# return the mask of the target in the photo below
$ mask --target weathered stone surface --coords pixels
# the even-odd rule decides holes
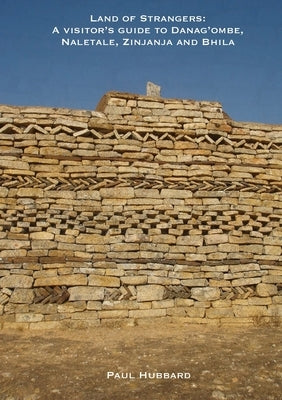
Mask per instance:
[[[0,239],[0,250],[8,250],[6,249],[15,250],[24,248],[28,248],[30,245],[30,241],[24,240],[16,240]]]
[[[230,271],[233,273],[243,272],[254,271],[260,271],[260,267],[259,264],[253,263],[247,264],[231,265],[230,267]]]
[[[237,305],[236,305],[232,307],[233,311],[234,311],[235,317],[240,317],[238,318],[245,317],[255,317],[266,316],[268,315],[267,308],[266,306],[247,306],[241,305],[243,306]]]
[[[98,317],[102,319],[106,319],[111,318],[109,319],[118,318],[127,318],[129,313],[128,310],[103,310],[98,312]]]
[[[160,86],[156,84],[151,82],[147,82],[146,88],[146,92],[147,96],[152,97],[160,97],[161,90],[161,86]]]
[[[125,107],[120,106],[108,105],[107,107],[106,105],[105,112],[107,114],[114,114],[121,115],[130,114],[131,112],[131,108],[129,107],[123,106]]]
[[[208,245],[218,244],[227,243],[228,241],[228,235],[226,234],[213,234],[209,235],[206,235],[204,238],[205,244]]]
[[[58,306],[58,312],[61,313],[73,313],[82,312],[86,310],[86,301],[71,301],[73,302],[69,302],[59,305]]]
[[[173,308],[175,305],[175,303],[173,299],[165,299],[167,300],[153,301],[152,303],[152,307],[153,309],[168,308]]]
[[[63,323],[65,322],[63,321],[43,321],[39,322],[35,321],[37,322],[30,322],[29,327],[30,330],[43,331],[48,330],[65,329],[68,325]]]
[[[264,244],[267,245],[273,246],[277,246],[281,247],[281,242],[282,238],[280,237],[275,237],[267,236],[265,237],[264,238]]]
[[[45,239],[43,240],[41,239],[37,240],[33,239],[31,243],[31,246],[33,250],[45,250],[56,249],[58,245],[57,242],[50,240]],[[41,235],[41,237],[43,236],[45,235]]]
[[[227,308],[232,306],[232,304],[231,300],[216,300],[218,301],[213,301],[212,306],[215,308]]]
[[[135,197],[140,198],[149,198],[153,199],[156,198],[160,198],[160,195],[159,190],[155,189],[135,189]]]
[[[94,310],[98,311],[102,309],[102,302],[100,301],[88,301],[87,304],[87,309],[90,310]]]
[[[50,232],[46,232],[42,231],[43,232],[34,232],[30,234],[30,238],[33,240],[50,240],[54,239],[54,234]]]
[[[111,251],[122,252],[139,251],[139,247],[140,247],[138,243],[115,243],[110,246]]]
[[[249,298],[248,299],[248,304],[252,306],[255,305],[267,305],[267,306],[272,304],[272,300],[271,297],[262,297],[264,298],[258,297],[251,297]]]
[[[57,118],[54,123],[56,124],[54,125],[64,125],[77,128],[87,128],[87,123],[79,121],[73,119]]]
[[[80,285],[83,286],[87,285],[87,278],[85,275],[81,274],[74,274],[72,275],[64,275],[52,277],[40,278],[36,279],[34,285],[35,287],[48,286],[76,286]]]
[[[162,198],[166,198],[181,199],[192,198],[192,192],[188,190],[167,189],[162,189],[161,192],[161,196]]]
[[[282,304],[282,295],[280,295],[272,297],[273,304]]]
[[[190,299],[181,298],[177,298],[176,297],[175,302],[176,307],[190,307],[194,305],[194,300]]]
[[[161,317],[166,316],[167,312],[166,313],[166,309],[147,309],[149,310],[143,309],[145,310],[133,310],[129,311],[129,317],[132,318],[150,318]]]
[[[203,237],[200,235],[191,235],[187,236],[179,236],[177,239],[176,243],[177,245],[196,246],[202,246],[203,244]]]
[[[30,304],[33,302],[34,297],[34,293],[32,289],[24,289],[16,288],[13,292],[11,296],[10,301],[11,303]]]
[[[152,235],[150,238],[150,240],[151,242],[161,244],[161,243],[168,244],[172,244],[176,243],[176,239],[174,235],[162,234],[158,234],[160,235]],[[158,249],[160,248],[158,245]]]
[[[260,278],[246,278],[236,279],[232,280],[232,286],[244,286],[255,285],[261,283],[262,279],[262,278],[258,277]]]
[[[29,165],[27,162],[10,160],[1,158],[0,161],[0,168],[5,168],[21,170],[27,170],[29,169]]]
[[[77,194],[77,199],[80,200],[100,200],[101,198],[100,194],[98,190],[84,190],[82,191],[78,191]]]
[[[280,304],[276,304],[274,305],[270,305],[268,308],[269,315],[275,318],[280,317],[282,317],[282,305]]]
[[[229,308],[210,308],[206,310],[206,314],[207,318],[219,318],[234,317],[234,313],[231,307]]]
[[[76,193],[72,191],[68,190],[54,191],[56,190],[49,190],[47,191],[49,192],[45,193],[45,197],[49,198],[66,199],[75,199],[76,197]],[[49,171],[49,167],[48,165],[48,169]]]
[[[206,309],[201,307],[189,307],[184,311],[186,311],[186,315],[191,318],[204,318],[206,311]]]
[[[68,290],[70,294],[69,301],[74,301],[87,300],[85,301],[92,300],[90,301],[99,300],[103,300],[104,298],[104,288],[98,287],[78,286],[77,287],[73,287]]]
[[[43,314],[24,313],[23,313],[21,314],[16,314],[16,322],[38,322],[42,321],[44,317]]]
[[[263,297],[273,296],[277,295],[278,291],[277,286],[273,285],[275,284],[259,283],[256,288],[256,292],[258,296]]]
[[[4,187],[0,187],[0,198],[4,198],[8,196],[9,191],[8,189]]]
[[[127,199],[134,198],[134,189],[130,187],[125,187],[127,188],[122,187],[120,188],[104,188],[100,189],[100,194],[102,198],[108,198]]]
[[[201,288],[192,288],[191,291],[191,298],[195,299],[199,301],[211,301],[218,300],[220,297],[220,289],[215,287],[203,287]]]
[[[182,280],[182,284],[183,286],[194,287],[194,286],[199,287],[203,287],[207,286],[208,282],[206,279],[199,279],[195,278],[197,279],[190,279]]]
[[[281,242],[279,246],[274,246],[268,245],[264,247],[265,254],[274,255],[280,256],[281,254]],[[282,243],[282,240],[281,241]]]
[[[119,287],[120,285],[120,279],[116,277],[108,276],[102,276],[90,274],[88,279],[88,283],[90,286],[107,287]]]
[[[266,275],[268,276],[263,276],[262,278],[262,282],[265,283],[274,284],[278,283],[282,283],[282,275]]]
[[[35,188],[20,188],[17,192],[17,196],[20,197],[40,198],[41,198],[44,196],[44,192],[43,189]]]
[[[132,286],[138,285],[142,285],[146,284],[148,279],[147,276],[123,276],[125,277],[121,277],[121,281],[123,284],[130,285],[134,285]]]
[[[180,280],[178,279],[174,279],[165,277],[155,276],[148,276],[148,283],[151,284],[169,285],[178,285],[180,284]]]
[[[164,106],[163,102],[160,101],[138,100],[138,106],[141,108],[147,108],[151,109],[160,108],[160,109],[165,107]]]
[[[76,239],[76,243],[79,244],[104,244],[104,238],[102,235],[96,234],[80,234]]]
[[[165,289],[163,286],[159,285],[146,285],[142,286],[142,285],[137,287],[137,301],[140,302],[150,301],[157,300],[163,300]]]
[[[0,279],[0,287],[5,288],[31,288],[33,283],[33,279],[31,276],[21,275],[11,274],[13,275],[5,276]]]

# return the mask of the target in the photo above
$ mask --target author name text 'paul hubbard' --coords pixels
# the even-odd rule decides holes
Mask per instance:
[[[135,374],[131,372],[120,372],[108,371],[107,374],[107,379],[114,379],[119,380],[126,379],[124,380],[145,379],[156,379],[160,380],[164,379],[169,380],[178,380],[176,379],[182,380],[180,379],[186,380],[191,378],[191,374],[188,372],[156,372],[140,371],[139,373]]]

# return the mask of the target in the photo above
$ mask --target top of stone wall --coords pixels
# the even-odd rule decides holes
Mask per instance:
[[[194,99],[188,99],[170,98],[156,97],[125,92],[114,91],[110,91],[106,93],[101,99],[96,107],[96,111],[103,111],[106,105],[110,103],[111,105],[111,99],[118,98],[118,99],[133,100],[155,102],[166,104],[176,104],[180,105],[183,104],[187,105],[191,104],[198,105],[200,104],[205,105],[211,105],[222,109],[221,103],[216,101],[198,101]]]
[[[34,106],[19,106],[0,104],[0,119],[6,118],[8,123],[8,118],[34,118],[34,123],[37,118],[41,119],[46,118],[56,120],[61,117],[86,122],[93,117],[101,119],[101,123],[110,117],[110,119],[117,114],[124,115],[132,114],[146,116],[142,110],[147,109],[165,109],[165,112],[158,114],[166,116],[177,115],[177,110],[201,111],[207,113],[215,113],[209,117],[215,119],[219,118],[227,121],[233,127],[254,129],[258,129],[264,131],[273,131],[282,130],[282,124],[268,124],[264,123],[235,121],[224,111],[220,102],[214,101],[199,101],[191,99],[153,97],[125,92],[113,91],[108,91],[101,99],[97,105],[95,110]]]

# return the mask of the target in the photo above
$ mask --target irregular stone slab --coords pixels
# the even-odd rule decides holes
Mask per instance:
[[[278,305],[279,304],[275,305],[270,305],[268,308],[269,315],[275,317],[275,318],[280,317],[282,317],[282,305]]]
[[[12,303],[27,304],[32,304],[34,297],[34,293],[32,289],[24,289],[16,288],[13,292],[10,298],[10,302]]]
[[[77,286],[77,285],[86,286],[87,284],[87,278],[85,275],[81,274],[75,274],[71,275],[64,275],[53,277],[39,278],[35,280],[35,284],[34,285],[35,287],[44,286]]]
[[[263,297],[273,296],[277,294],[278,292],[277,286],[273,285],[275,284],[259,283],[256,288],[256,293],[257,291],[258,296]]]
[[[35,188],[21,188],[17,190],[17,196],[20,197],[29,197],[33,198],[42,197],[44,196],[44,192],[43,189]]]
[[[262,278],[260,277],[256,278],[244,278],[236,279],[232,280],[232,286],[242,286],[255,285],[261,283]]]
[[[194,286],[204,287],[208,285],[208,283],[207,279],[202,279],[198,278],[200,279],[190,279],[184,280],[181,282],[183,286],[193,287]]]
[[[236,317],[253,317],[266,316],[268,315],[267,308],[266,306],[256,306],[234,305],[232,308]]]
[[[87,123],[79,121],[73,120],[75,119],[69,119],[59,118],[55,120],[54,125],[63,125],[78,128],[86,128],[88,127]]]
[[[3,168],[16,169],[23,170],[27,170],[29,169],[29,165],[27,162],[21,161],[16,161],[10,160],[0,159],[0,167]]]
[[[33,279],[31,276],[19,275],[15,275],[17,274],[13,275],[6,276],[0,279],[0,287],[5,288],[31,288],[33,283]]]
[[[0,187],[0,197],[3,198],[7,197],[8,195],[9,190],[8,189],[4,187]]]
[[[54,234],[49,232],[33,232],[30,234],[30,238],[34,240],[52,240],[54,238]]]
[[[73,301],[86,300],[86,301],[91,300],[103,300],[104,298],[104,288],[93,287],[81,286],[76,286],[78,287],[73,287],[68,290],[70,294],[70,296],[69,301]]]
[[[125,187],[127,188],[121,187],[123,188],[104,188],[100,189],[100,194],[102,198],[123,198],[127,199],[130,198],[134,198],[134,189],[130,187]]]
[[[177,245],[196,246],[202,246],[203,244],[203,237],[200,235],[191,235],[187,236],[179,236],[177,239],[176,243]]]
[[[146,87],[146,95],[152,97],[160,97],[161,93],[161,86],[158,85],[153,83],[153,82],[148,81]]]
[[[214,234],[210,235],[206,235],[204,239],[206,244],[207,245],[220,244],[229,242],[228,241],[228,235],[226,234]]]
[[[192,288],[191,293],[191,297],[199,301],[209,301],[218,300],[220,297],[220,289],[216,287],[205,287],[201,288]]]
[[[230,318],[234,317],[234,313],[231,307],[229,308],[210,308],[206,310],[206,317],[209,318]]]
[[[164,198],[184,199],[188,198],[192,198],[192,192],[188,190],[170,189],[162,189],[161,192],[161,197]]]
[[[139,198],[143,198],[142,197],[146,198],[150,198],[152,199],[156,198],[160,198],[159,190],[155,189],[135,189],[135,196]]]
[[[185,310],[187,315],[191,318],[204,318],[206,310],[202,307],[190,307]]]
[[[43,314],[27,313],[19,313],[21,314],[16,314],[16,319],[15,317],[16,322],[37,322],[42,321],[44,317]]]
[[[248,300],[248,304],[251,305],[270,305],[272,304],[272,300],[271,297],[263,297],[265,298],[257,297],[249,297]]]
[[[129,313],[128,310],[105,310],[101,311],[98,311],[98,316],[100,319],[117,318],[127,318]]]
[[[29,247],[30,245],[30,241],[22,240],[15,240],[3,239],[1,240],[0,241],[0,250],[16,250]]]
[[[116,277],[107,276],[91,275],[89,277],[89,284],[90,286],[107,287],[120,287],[120,279]]]
[[[76,243],[79,244],[104,244],[104,237],[100,235],[96,234],[80,234],[76,239]]]
[[[105,114],[110,114],[115,115],[113,114],[120,115],[126,115],[131,114],[131,108],[126,106],[125,107],[112,105],[107,105],[105,108]]]
[[[138,107],[143,108],[153,109],[156,108],[160,109],[164,108],[164,104],[162,102],[154,101],[147,101],[139,100],[138,103]]]
[[[77,199],[85,200],[100,200],[101,198],[99,191],[95,190],[84,190],[82,191],[78,191],[77,194]]]
[[[134,285],[132,286],[138,285],[142,285],[147,283],[147,276],[124,276],[126,277],[121,277],[121,282],[126,285]]]
[[[137,289],[137,301],[140,302],[158,300],[163,300],[165,290],[164,286],[158,285],[146,285],[142,286],[138,286]]]
[[[262,277],[262,282],[265,283],[275,284],[276,283],[282,283],[282,275],[270,275]]]

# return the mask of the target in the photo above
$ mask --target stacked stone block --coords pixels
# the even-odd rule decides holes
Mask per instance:
[[[20,326],[30,328],[83,327],[117,323],[144,323],[157,319],[202,323],[278,322],[282,312],[281,276],[282,210],[281,154],[282,126],[235,122],[224,113],[219,103],[145,97],[126,93],[110,92],[103,97],[95,111],[43,108],[0,106],[0,323],[2,327]]]

